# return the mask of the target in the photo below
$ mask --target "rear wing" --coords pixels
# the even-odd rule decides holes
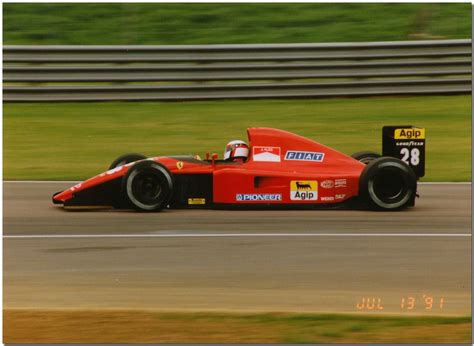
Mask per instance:
[[[402,125],[400,126],[384,126],[382,133],[382,152],[383,156],[389,156],[398,158],[408,164],[413,170],[418,178],[425,176],[425,129],[409,125]]]

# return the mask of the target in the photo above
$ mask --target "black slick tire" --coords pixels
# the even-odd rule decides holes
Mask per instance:
[[[131,166],[128,171],[122,179],[122,195],[127,204],[137,211],[150,212],[161,210],[167,206],[171,200],[173,188],[173,179],[171,174],[166,167],[152,160],[148,160],[138,162]]]
[[[113,169],[119,166],[145,159],[147,158],[147,157],[141,154],[135,153],[131,153],[123,155],[120,156],[112,162],[108,169]]]
[[[382,157],[373,160],[366,166],[359,179],[359,195],[364,204],[371,210],[399,210],[407,207],[413,205],[416,193],[417,181],[417,177],[411,168],[404,162],[398,159],[390,157]]]
[[[351,155],[351,157],[365,164],[367,164],[374,160],[375,159],[381,157],[381,155],[375,152],[369,151],[359,151],[361,152],[357,152]]]

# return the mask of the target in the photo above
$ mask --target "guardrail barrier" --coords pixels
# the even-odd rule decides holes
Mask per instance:
[[[147,46],[3,46],[3,97],[6,102],[73,101],[178,101],[224,99],[283,98],[305,98],[347,96],[456,94],[471,93],[471,40],[439,40],[429,41],[372,42],[366,43],[219,45]]]

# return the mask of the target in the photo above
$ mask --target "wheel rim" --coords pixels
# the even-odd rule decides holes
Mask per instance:
[[[374,178],[374,192],[378,198],[385,202],[391,202],[397,200],[403,193],[406,190],[404,178],[399,174],[401,173],[386,169],[386,172],[382,172]]]
[[[131,185],[131,191],[136,200],[141,203],[145,205],[156,205],[159,201],[162,194],[161,180],[159,176],[152,172],[145,171],[137,174],[134,178]]]
[[[410,185],[408,178],[400,168],[402,168],[398,164],[390,163],[385,163],[380,166],[380,171],[371,178],[368,183],[368,190],[373,201],[380,207],[387,209],[395,209],[402,206],[411,198],[413,191]]]

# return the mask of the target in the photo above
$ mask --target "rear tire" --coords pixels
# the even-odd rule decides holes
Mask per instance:
[[[351,155],[351,157],[367,165],[368,164],[375,159],[376,159],[382,156],[381,155],[375,152],[369,151],[359,151],[361,152],[357,152]]]
[[[383,157],[372,160],[365,168],[360,177],[359,184],[359,195],[363,202],[372,210],[399,210],[413,205],[416,193],[417,181],[417,177],[411,168],[405,163],[398,159],[390,157]]]
[[[141,160],[148,158],[147,157],[141,154],[134,153],[130,153],[121,156],[114,160],[109,167],[109,170],[126,164]]]
[[[135,164],[131,167],[123,178],[122,183],[122,193],[124,198],[128,204],[138,211],[150,212],[154,211],[158,211],[166,207],[169,203],[172,195],[173,187],[173,182],[172,175],[165,166],[153,161],[143,161]]]

